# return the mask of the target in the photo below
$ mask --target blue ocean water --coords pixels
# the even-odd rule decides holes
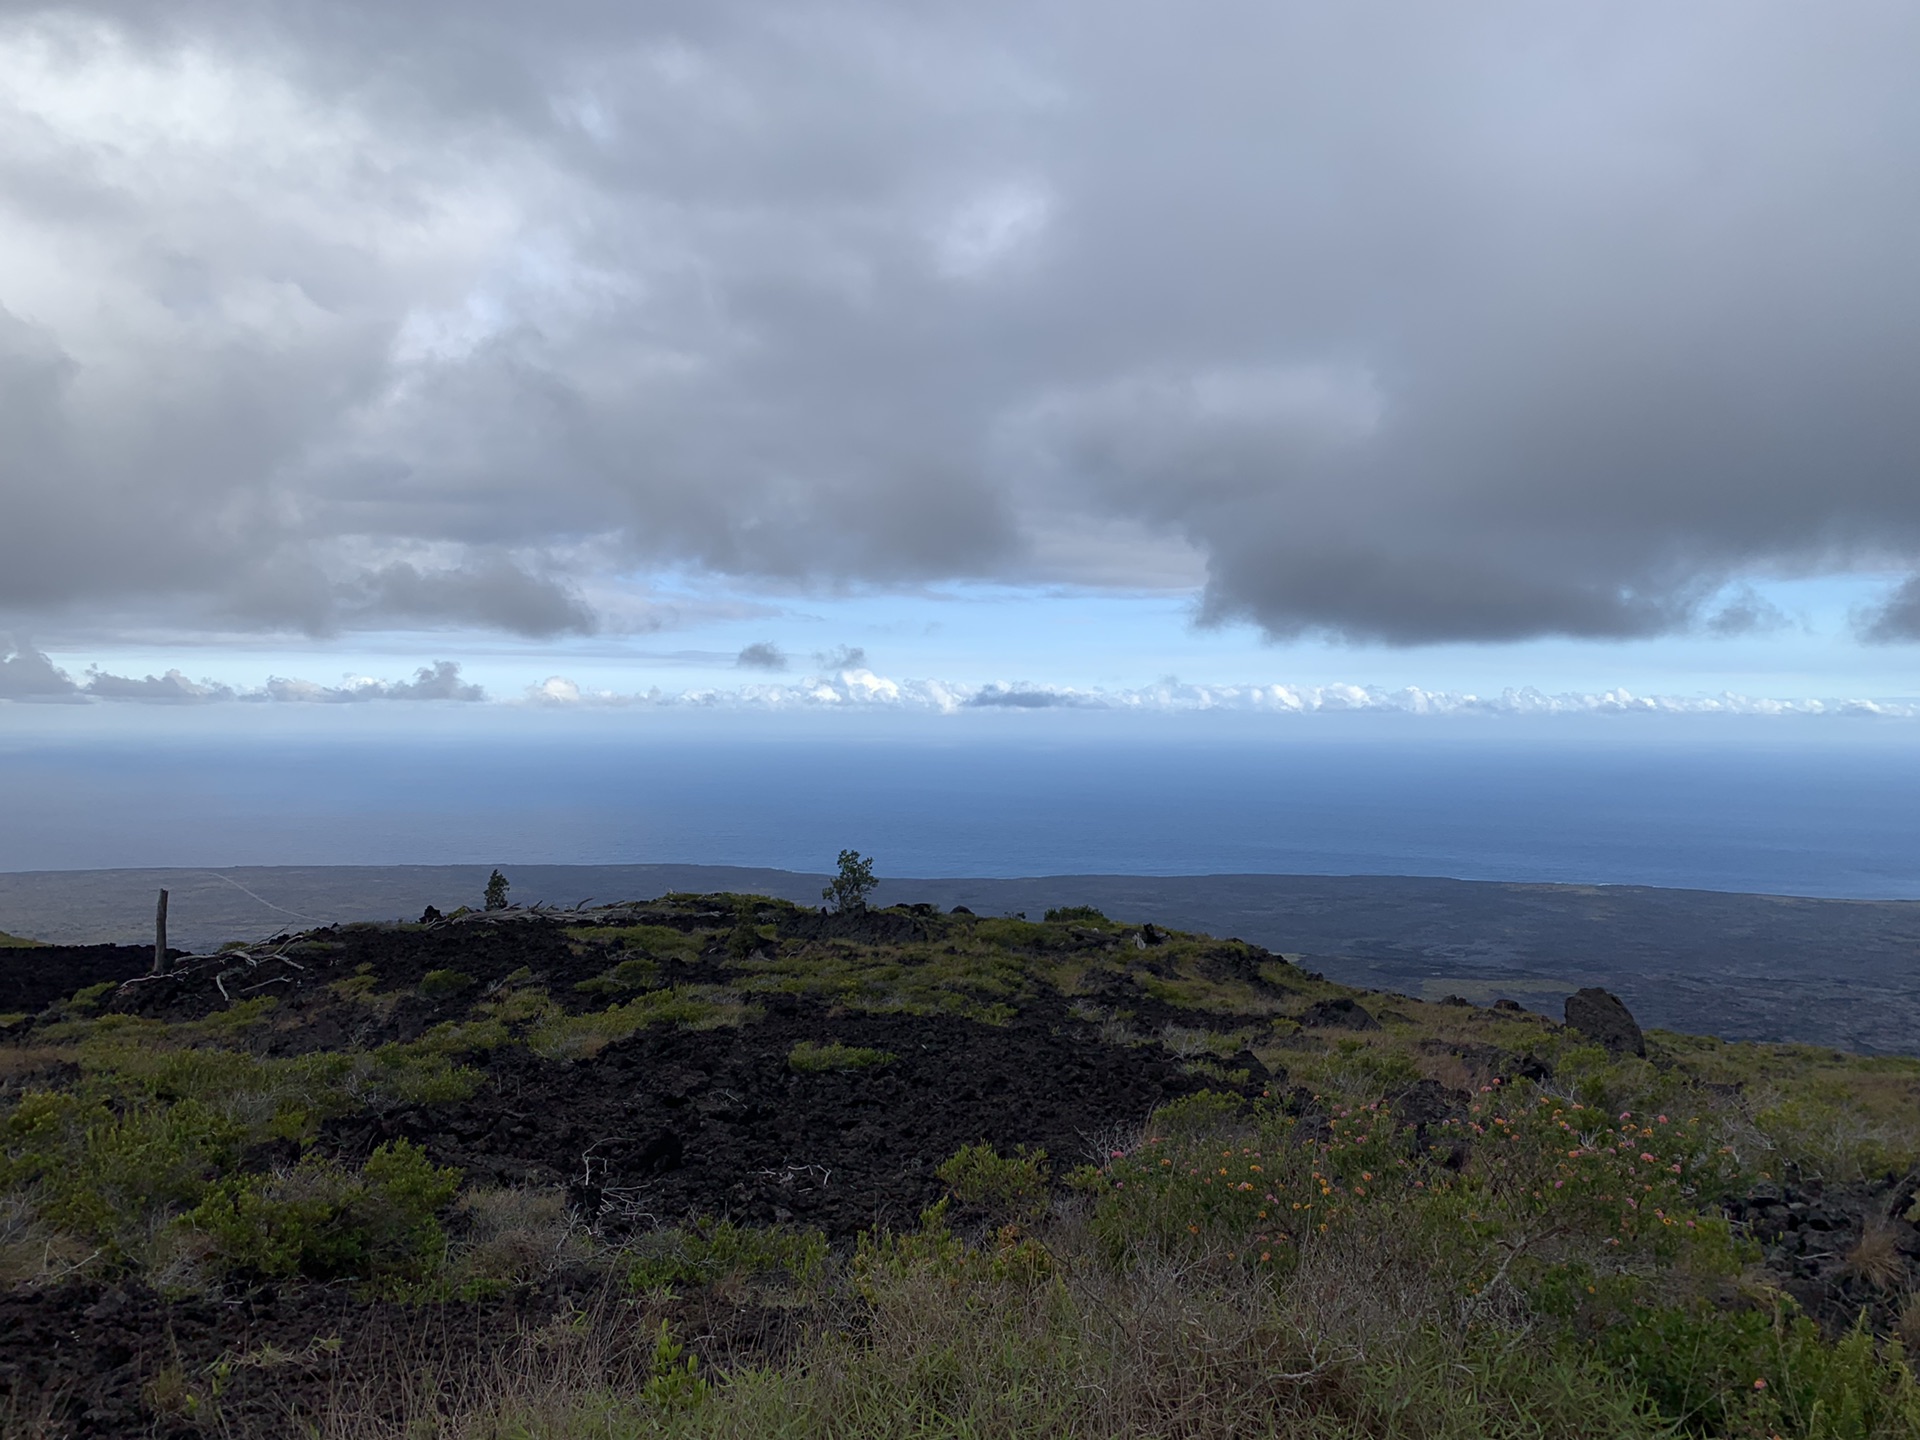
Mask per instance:
[[[1076,735],[1025,738],[630,736],[597,733],[566,738],[431,735],[301,739],[99,738],[71,743],[14,739],[0,749],[0,870],[154,865],[691,862],[828,870],[841,846],[869,852],[890,876],[1249,873],[1398,874],[1508,880],[1643,884],[1840,897],[1920,897],[1920,747],[1902,743],[1740,743],[1380,739]]]

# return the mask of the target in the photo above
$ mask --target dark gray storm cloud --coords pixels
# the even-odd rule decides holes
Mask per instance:
[[[225,684],[209,681],[194,682],[178,669],[171,669],[161,675],[150,674],[136,678],[92,669],[84,689],[87,694],[101,699],[172,705],[204,704],[235,699],[236,692]]]
[[[536,637],[606,628],[643,605],[650,575],[695,572],[784,587],[912,586],[950,578],[1112,585],[1190,575],[1208,620],[1393,643],[1748,632],[1775,624],[1742,586],[1772,577],[1920,568],[1920,292],[1910,258],[1920,251],[1920,9],[1757,0],[1591,7],[1390,4],[790,3],[441,0],[269,8],[217,0],[11,5],[0,23],[0,623],[109,628],[131,613],[209,629],[493,628]],[[1920,639],[1912,583],[1866,623],[1874,639]]]
[[[473,565],[426,572],[404,561],[389,563],[365,574],[352,611],[364,623],[478,624],[533,637],[592,632],[595,618],[565,586],[548,577],[530,575],[503,558],[493,557]]]
[[[775,671],[782,671],[788,667],[788,656],[771,642],[755,642],[742,648],[735,659],[735,667]]]
[[[1861,617],[1858,624],[1859,633],[1864,640],[1875,644],[1920,642],[1920,575],[1901,584],[1877,606]]]
[[[1015,686],[987,685],[974,693],[963,702],[969,707],[1027,709],[1071,708],[1098,703],[1090,698],[1066,692]]]
[[[72,678],[52,663],[49,657],[33,648],[30,643],[0,634],[0,700],[46,700],[76,697],[78,688]]]

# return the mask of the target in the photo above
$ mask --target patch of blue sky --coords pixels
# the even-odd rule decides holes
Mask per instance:
[[[1847,576],[1756,582],[1745,593],[1767,622],[1744,633],[1719,634],[1707,629],[1630,641],[1544,639],[1505,645],[1465,644],[1396,648],[1305,638],[1274,642],[1246,624],[1201,626],[1196,595],[1174,591],[1135,593],[991,586],[950,586],[909,593],[701,596],[661,608],[661,629],[535,639],[474,632],[398,631],[323,640],[226,638],[217,646],[124,643],[57,649],[52,658],[79,679],[90,669],[137,677],[171,670],[248,692],[279,675],[340,687],[364,679],[404,682],[418,667],[452,659],[496,701],[517,701],[556,676],[592,695],[671,695],[788,686],[853,665],[895,681],[938,681],[962,690],[989,685],[1129,693],[1174,679],[1190,686],[1353,686],[1488,696],[1529,688],[1549,694],[1738,695],[1777,699],[1899,699],[1920,694],[1915,647],[1861,644],[1852,622],[1886,588],[1885,576]],[[768,647],[784,659],[783,669],[739,664],[748,647]]]

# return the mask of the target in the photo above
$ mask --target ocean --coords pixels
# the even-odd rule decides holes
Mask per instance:
[[[1808,739],[1759,726],[1711,737],[1488,732],[1426,736],[1416,727],[1354,738],[1332,730],[1265,734],[1188,724],[1175,733],[1125,726],[893,734],[559,731],[462,735],[457,729],[380,735],[207,737],[182,728],[161,736],[11,737],[0,748],[0,871],[136,866],[702,863],[828,871],[843,846],[875,856],[882,874],[934,877],[1081,874],[1363,874],[1667,886],[1829,897],[1920,898],[1920,750],[1900,730]]]

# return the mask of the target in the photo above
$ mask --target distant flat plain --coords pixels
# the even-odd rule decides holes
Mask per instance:
[[[1565,994],[1595,984],[1619,993],[1644,1024],[1735,1039],[1794,1041],[1869,1052],[1920,1053],[1920,901],[1815,899],[1648,887],[1532,884],[1411,877],[1223,874],[1194,876],[1069,875],[1016,879],[887,879],[874,903],[922,902],[1038,918],[1049,906],[1090,904],[1119,919],[1242,937],[1286,954],[1343,982],[1437,999],[1452,992],[1482,1004],[1506,997],[1556,1016]],[[195,950],[331,923],[417,918],[424,908],[477,904],[489,870],[483,865],[82,870],[0,873],[0,931],[58,943],[135,942],[151,936],[155,891],[169,889],[171,943]],[[566,905],[650,897],[669,891],[744,891],[818,904],[824,877],[783,870],[687,865],[527,865],[507,868],[515,902]]]

